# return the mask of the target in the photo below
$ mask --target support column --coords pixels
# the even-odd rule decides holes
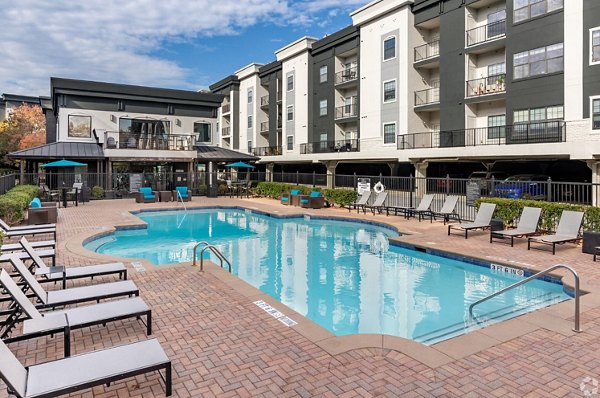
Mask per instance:
[[[416,197],[420,198],[427,193],[427,180],[426,182],[427,175],[426,171],[428,166],[428,161],[421,161],[419,162],[413,162],[415,169],[415,177]]]
[[[397,162],[388,162],[387,164],[390,169],[390,176],[397,176],[399,167],[399,163]]]
[[[335,188],[335,171],[337,166],[339,162],[337,161],[327,161],[323,163],[326,165],[327,171],[327,188],[331,188],[329,189]]]
[[[112,162],[110,158],[107,160],[107,164],[106,183],[106,190],[108,190],[113,191],[113,195],[115,195],[114,191],[112,173]]]
[[[25,183],[24,178],[25,178],[25,174],[26,160],[21,160],[20,163],[20,173],[19,184],[21,185]]]
[[[274,163],[267,163],[266,166],[266,172],[265,181],[269,182],[273,182],[274,167]]]
[[[600,162],[596,160],[587,160],[586,162],[587,166],[591,169],[592,173],[592,180],[591,178],[592,186],[592,200],[591,204],[594,206],[599,206],[598,199],[600,196]]]

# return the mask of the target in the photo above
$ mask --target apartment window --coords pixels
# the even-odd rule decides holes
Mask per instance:
[[[496,63],[498,64],[494,64],[488,65],[488,76],[495,76],[500,75],[505,73],[505,63]]]
[[[287,91],[293,91],[294,89],[294,75],[291,75],[287,76]]]
[[[563,8],[564,0],[514,0],[514,22],[516,23],[524,21],[528,19],[538,17],[543,15]]]
[[[592,30],[590,39],[591,45],[590,53],[591,57],[591,63],[593,64],[600,63],[600,27],[599,27]]]
[[[319,103],[319,112],[320,116],[326,116],[327,114],[327,100],[325,99],[326,100],[321,100]]]
[[[327,82],[328,75],[327,77],[328,70],[328,67],[326,66],[321,66],[319,72],[320,79],[319,79],[321,84],[322,83]]]
[[[293,150],[294,141],[294,137],[292,136],[287,136],[287,150]]]
[[[249,128],[249,129],[253,127],[253,116],[251,115],[249,115],[247,121],[247,128]]]
[[[328,140],[328,136],[327,132],[321,132],[320,135],[320,142],[327,142]]]
[[[518,79],[564,71],[564,64],[563,43],[559,43],[552,45],[534,49],[520,53],[514,54],[514,79]]]
[[[383,83],[383,103],[392,102],[396,100],[396,80],[391,80]]]
[[[515,110],[513,115],[513,119],[515,124],[550,120],[562,120],[564,117],[564,108],[561,104],[556,106],[543,107],[521,110]]]
[[[252,89],[248,89],[247,94],[247,99],[248,103],[252,103],[253,101],[253,91]]]
[[[392,36],[393,37],[386,38],[383,43],[383,61],[386,61],[392,59],[396,57],[396,38]]]
[[[383,125],[383,134],[384,144],[392,144],[396,142],[396,123],[387,123]]]
[[[600,129],[600,98],[596,98],[592,100],[592,127],[595,131],[596,130]]]
[[[197,138],[197,141],[203,143],[207,143],[211,142],[211,125],[208,123],[201,122],[197,122],[195,123],[194,124],[194,132]]]
[[[505,138],[506,115],[495,115],[491,116],[488,116],[488,139],[496,139]]]
[[[506,10],[503,9],[489,14],[488,13],[487,20],[488,25],[487,30],[487,39],[492,39],[506,34],[506,25],[504,22],[506,19]]]
[[[294,106],[292,105],[288,106],[287,107],[287,121],[293,121],[294,119]]]

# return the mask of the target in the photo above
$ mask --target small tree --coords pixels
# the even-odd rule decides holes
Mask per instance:
[[[7,154],[15,151],[29,148],[45,144],[46,140],[46,127],[44,115],[40,106],[34,105],[23,104],[20,106],[13,108],[7,120],[0,123],[0,154],[4,162],[10,164],[14,163],[9,159],[7,159]]]

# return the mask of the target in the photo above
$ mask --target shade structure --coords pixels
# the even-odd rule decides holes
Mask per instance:
[[[237,162],[225,165],[225,167],[240,168],[255,168],[255,166],[248,164],[244,162],[238,161],[240,162]]]
[[[57,161],[51,162],[44,165],[42,167],[47,168],[51,168],[70,167],[77,167],[88,166],[85,164],[69,160],[62,159]]]

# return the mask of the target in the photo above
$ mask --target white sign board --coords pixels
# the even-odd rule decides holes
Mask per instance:
[[[364,192],[372,190],[371,189],[371,185],[370,178],[359,178],[357,181],[357,191],[358,195],[362,195]]]
[[[142,174],[130,174],[130,179],[129,184],[130,188],[130,192],[137,192],[142,185]]]

